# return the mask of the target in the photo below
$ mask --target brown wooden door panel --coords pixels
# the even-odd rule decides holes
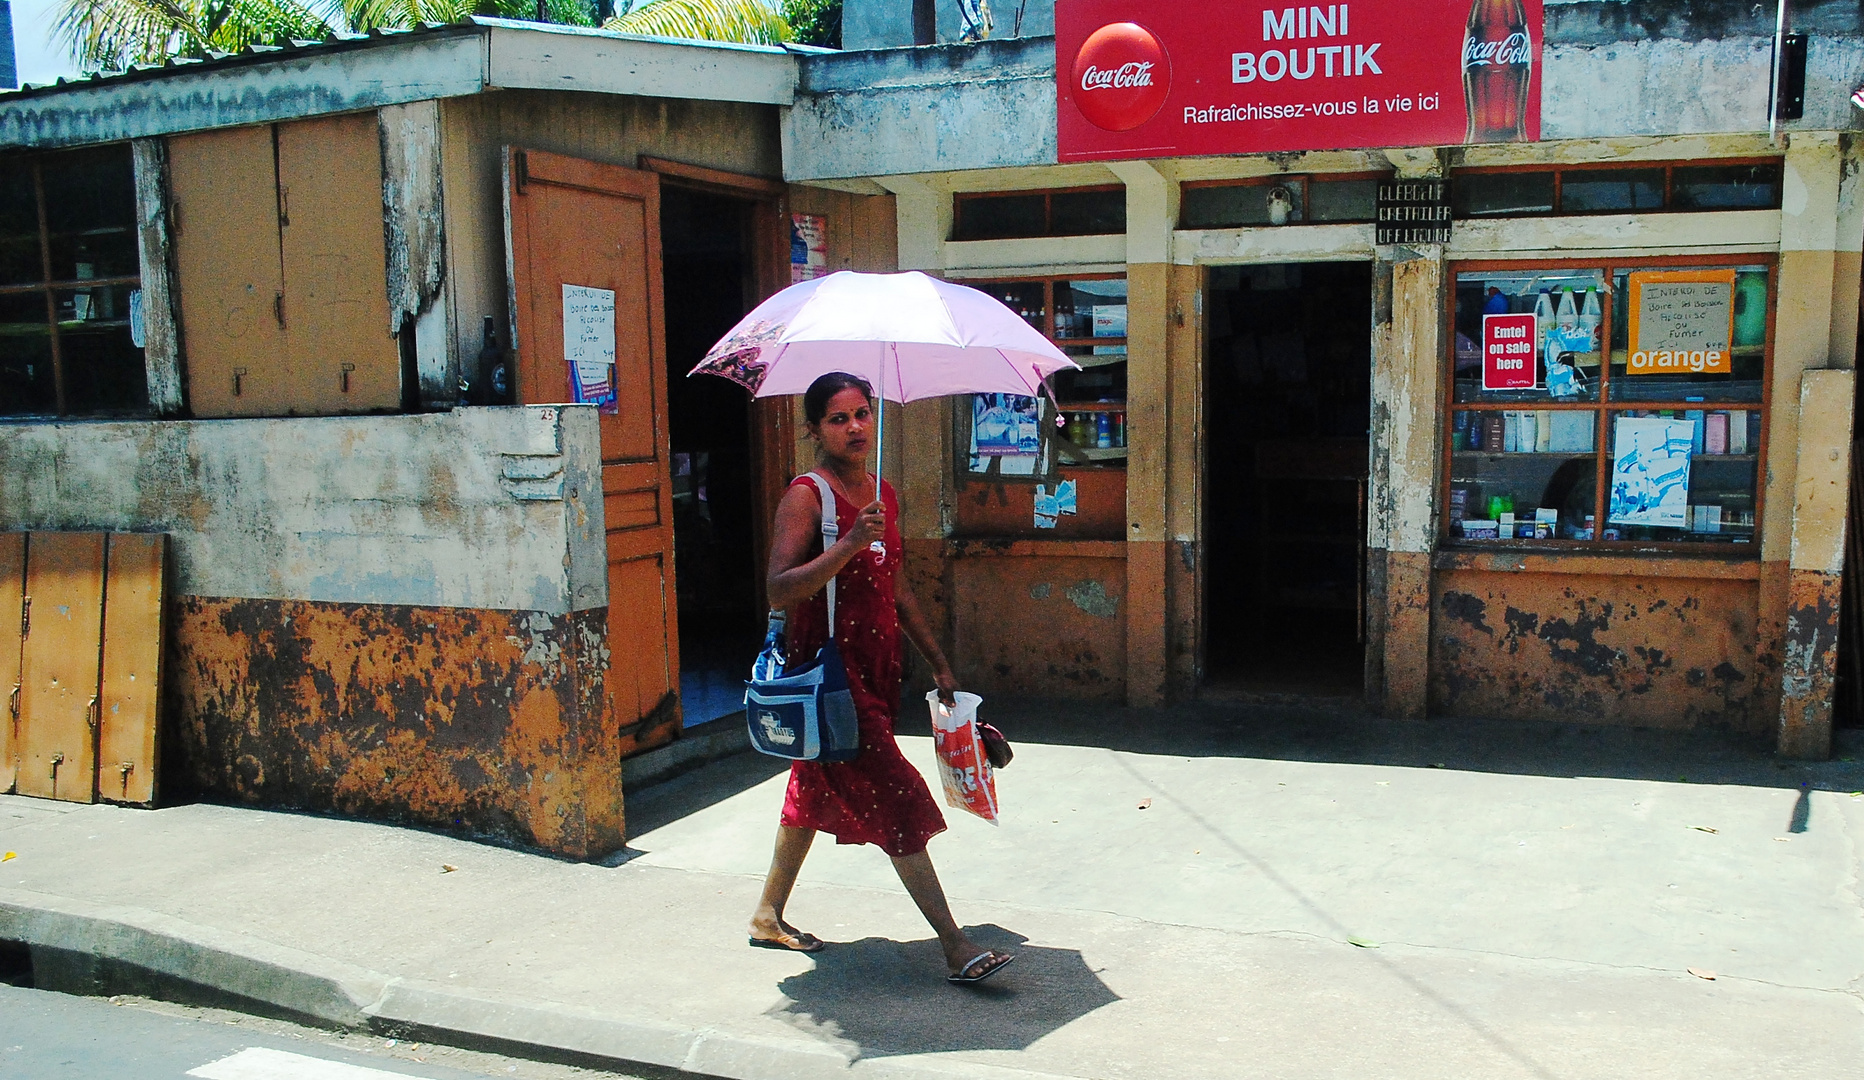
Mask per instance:
[[[27,533],[0,533],[0,694],[6,697],[4,708],[0,708],[0,793],[13,790],[18,767],[17,716],[22,654],[21,619],[27,546]]]
[[[661,702],[675,684],[668,645],[673,628],[664,615],[672,609],[671,596],[664,583],[668,575],[664,557],[657,553],[645,557],[611,562],[609,624],[611,660],[607,683],[622,727],[645,719]]]
[[[297,385],[293,400],[297,412],[315,414],[397,409],[401,399],[399,348],[390,332],[387,294],[379,121],[372,112],[278,124],[277,151],[286,341]]]
[[[289,406],[292,382],[277,311],[283,292],[277,222],[278,208],[272,127],[258,126],[173,136],[168,141],[175,253],[190,406],[198,418],[279,414]]]
[[[104,799],[146,805],[154,801],[158,703],[163,633],[165,535],[116,533],[109,536],[106,578],[98,739],[98,794]]]
[[[30,605],[22,662],[19,734],[20,756],[19,793],[79,802],[95,801],[95,715],[99,689],[99,654],[104,596],[105,533],[33,533],[29,539],[26,590]]]
[[[540,152],[511,149],[506,179],[507,209],[519,396],[527,403],[557,403],[574,399],[564,352],[562,287],[567,284],[610,290],[615,293],[616,403],[599,417],[609,569],[609,721],[619,729],[640,734],[631,748],[642,751],[678,734],[678,656],[663,329],[658,179],[653,174]],[[652,715],[651,733],[640,727]]]

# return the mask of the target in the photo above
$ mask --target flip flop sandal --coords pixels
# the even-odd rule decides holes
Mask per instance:
[[[993,950],[987,950],[967,963],[957,973],[946,976],[948,982],[956,984],[972,984],[982,982],[1010,963],[1016,958],[1013,954],[998,953]],[[994,961],[986,964],[974,974],[965,974],[986,961]]]
[[[750,946],[760,948],[805,953],[816,953],[826,947],[826,943],[810,934],[803,932],[791,936],[794,941],[811,943],[810,944],[790,945],[779,939],[763,939],[752,937],[747,939]]]

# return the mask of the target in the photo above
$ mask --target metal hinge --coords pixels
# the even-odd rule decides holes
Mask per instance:
[[[345,362],[340,365],[340,374],[341,392],[346,394],[350,392],[350,374],[355,370],[356,364]]]
[[[21,683],[16,682],[10,692],[8,709],[11,720],[17,723],[20,713],[20,696],[22,687]]]
[[[93,696],[90,700],[87,707],[87,722],[92,731],[96,731],[100,724],[101,713],[100,700],[99,696]]]
[[[513,151],[512,160],[512,169],[515,189],[521,194],[525,192],[528,185],[528,160],[525,151]]]
[[[29,636],[30,628],[30,615],[32,600],[30,595],[23,596],[21,626],[20,631],[22,638]]]
[[[244,367],[235,367],[233,370],[233,396],[241,396],[243,392],[243,377],[248,374],[248,369]]]

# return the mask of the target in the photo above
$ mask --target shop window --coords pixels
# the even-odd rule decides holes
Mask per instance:
[[[1659,163],[1628,168],[1601,168],[1458,170],[1451,183],[1452,202],[1456,218],[1573,215],[1644,212],[1772,209],[1781,206],[1782,165],[1776,160],[1704,166]]]
[[[1124,472],[1126,457],[1127,282],[1123,276],[1084,275],[966,283],[1002,301],[1071,356],[1081,369],[1058,372],[1048,381],[1054,398],[1007,395],[974,395],[955,399],[955,467],[960,488],[979,493],[1014,484],[1019,495],[958,499],[959,534],[1117,538],[1124,518]],[[1047,497],[1063,491],[1073,505],[1055,505],[1056,514],[1042,514],[1034,490]]]
[[[137,238],[133,163],[127,143],[54,153],[10,156],[0,161],[0,415],[135,415],[148,410],[147,386],[142,338],[139,246]]]
[[[1376,220],[1376,190],[1380,176],[1325,177],[1288,176],[1253,178],[1247,180],[1186,184],[1181,193],[1180,227],[1186,229],[1209,229],[1309,223],[1358,223]]]
[[[1771,327],[1772,267],[1764,264],[1681,265],[1648,261],[1627,265],[1464,266],[1456,275],[1447,424],[1443,536],[1454,545],[1530,544],[1662,547],[1751,546],[1757,533]]]
[[[961,193],[955,196],[953,240],[983,240],[1115,234],[1126,232],[1125,188],[1116,186],[1036,192],[995,193]]]

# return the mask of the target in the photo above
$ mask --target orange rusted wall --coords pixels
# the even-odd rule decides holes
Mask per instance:
[[[172,606],[164,782],[242,803],[326,811],[410,823],[539,847],[575,858],[597,858],[622,846],[624,833],[619,746],[601,706],[607,656],[605,607],[570,614],[185,596]]]
[[[945,587],[950,598],[952,663],[961,682],[976,692],[1103,700],[1126,699],[1126,563],[1120,542],[950,541],[945,546]]]
[[[1522,572],[1471,565],[1437,570],[1431,590],[1430,709],[1433,714],[1682,728],[1703,726],[1753,732],[1769,731],[1772,713],[1762,685],[1764,660],[1757,652],[1759,582],[1751,564],[1717,564],[1715,578],[1601,573]]]
[[[1790,578],[1784,647],[1778,746],[1784,756],[1823,761],[1831,755],[1833,707],[1842,575],[1811,570],[1792,569]]]

